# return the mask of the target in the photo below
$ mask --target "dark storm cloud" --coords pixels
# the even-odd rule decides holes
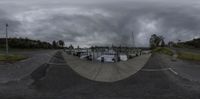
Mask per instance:
[[[151,34],[155,33],[159,35],[163,35],[164,36],[166,41],[173,40],[173,41],[177,41],[178,39],[183,40],[187,40],[191,39],[195,37],[200,37],[199,28],[200,23],[199,25],[200,20],[199,16],[200,12],[198,9],[194,8],[190,5],[186,5],[176,6],[176,4],[168,5],[163,4],[158,3],[160,4],[147,4],[135,5],[133,4],[134,7],[132,8],[129,6],[124,6],[124,10],[123,5],[119,5],[122,6],[122,7],[118,8],[115,6],[110,6],[108,7],[114,9],[113,12],[125,15],[120,19],[118,27],[118,29],[126,33],[133,31],[135,35],[137,41],[136,42],[138,46],[143,45],[147,45],[148,43],[148,38],[149,38]],[[128,36],[127,34],[125,35],[122,33],[118,34],[120,35],[121,34],[120,38],[123,40],[126,40]]]
[[[11,19],[9,15],[10,14],[7,14],[4,10],[3,12],[0,8],[0,34],[1,36],[0,37],[5,37],[5,30],[6,24],[9,24],[9,32],[11,32],[12,34],[10,35],[16,35],[14,34],[13,33],[17,33],[17,31],[19,31],[20,22],[16,20]]]
[[[135,45],[140,46],[148,46],[148,40],[153,33],[164,36],[166,41],[170,41],[171,40],[175,41],[179,40],[189,40],[195,37],[200,37],[199,33],[200,19],[198,16],[200,15],[200,8],[196,2],[190,2],[186,0],[179,1],[159,2],[155,0],[145,1],[129,1],[123,2],[118,0],[117,2],[111,1],[104,1],[100,2],[94,1],[88,1],[87,3],[79,2],[66,2],[61,0],[60,2],[54,1],[47,3],[43,0],[42,1],[36,0],[33,5],[27,8],[28,3],[17,4],[24,5],[24,9],[26,8],[26,10],[22,10],[17,9],[13,14],[9,14],[11,17],[7,20],[8,15],[4,16],[0,15],[0,23],[9,22],[14,29],[18,31],[18,36],[20,36],[49,41],[62,39],[68,44],[83,45],[81,46],[90,45],[109,45],[113,44],[118,45],[131,45],[131,37],[133,31],[134,35]],[[8,9],[7,12],[13,12]],[[23,9],[23,6],[18,7]]]

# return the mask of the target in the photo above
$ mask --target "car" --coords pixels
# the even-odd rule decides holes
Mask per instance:
[[[96,59],[99,61],[104,62],[117,62],[118,60],[117,55],[115,54],[104,54],[102,55]]]
[[[124,54],[120,54],[122,55],[119,55],[120,59],[120,61],[127,61],[128,60],[128,56]]]

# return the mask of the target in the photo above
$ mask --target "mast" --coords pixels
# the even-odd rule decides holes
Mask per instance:
[[[131,40],[132,44],[131,42],[131,47],[135,47],[135,42],[134,37],[134,33],[132,31],[131,36]]]

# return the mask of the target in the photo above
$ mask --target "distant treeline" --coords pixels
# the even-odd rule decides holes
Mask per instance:
[[[51,43],[38,40],[34,40],[27,38],[8,38],[9,49],[10,48],[22,48],[27,49],[31,48],[29,49],[35,49],[33,48],[37,49],[39,48],[44,49],[61,48],[64,46],[64,42],[60,40],[56,42],[57,41],[53,41],[51,45]],[[0,48],[5,48],[6,44],[6,39],[4,38],[0,38]]]
[[[181,44],[192,47],[196,48],[200,48],[200,38],[196,38],[198,39],[194,39],[190,41],[183,42],[179,43]]]
[[[147,47],[135,47],[121,46],[113,46],[112,44],[111,49],[138,49],[149,50],[151,48]],[[91,49],[109,49],[111,47],[107,46],[92,46]]]

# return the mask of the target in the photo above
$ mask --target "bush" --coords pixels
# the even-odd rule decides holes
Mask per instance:
[[[172,56],[173,55],[173,51],[171,49],[164,47],[157,47],[159,48],[155,48],[152,52],[154,52],[168,55]]]

